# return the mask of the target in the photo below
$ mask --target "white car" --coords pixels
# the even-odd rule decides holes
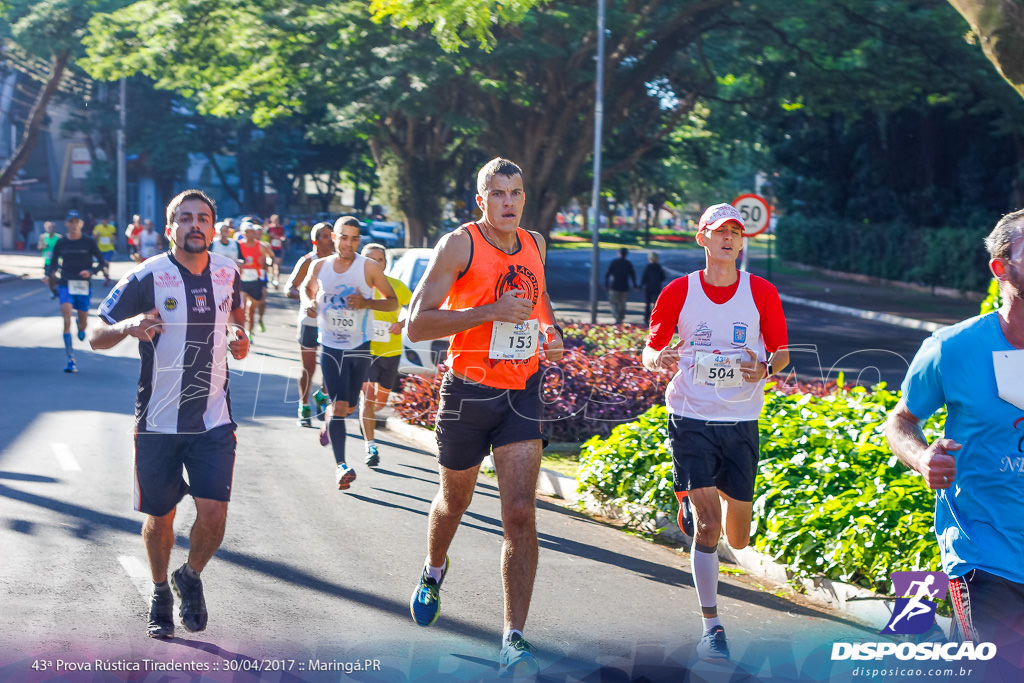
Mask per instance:
[[[418,342],[412,342],[408,337],[407,331],[403,328],[402,335],[402,352],[399,371],[404,374],[434,374],[438,363],[444,360],[448,345],[448,338]],[[421,248],[407,249],[396,259],[391,262],[387,271],[388,275],[401,281],[409,287],[410,291],[414,291],[422,278],[433,253],[433,249]],[[400,313],[400,320],[408,317],[407,307]]]

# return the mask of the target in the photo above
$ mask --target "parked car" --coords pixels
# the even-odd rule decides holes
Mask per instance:
[[[404,246],[404,224],[396,222],[371,221],[367,226],[367,232],[370,238],[370,241],[382,244],[388,248],[394,248]]]
[[[402,352],[399,371],[406,374],[434,374],[438,363],[443,361],[447,353],[448,339],[432,340],[413,343],[408,337],[407,331],[403,328],[402,335]],[[387,274],[401,281],[413,292],[422,278],[433,253],[433,249],[421,248],[406,249],[397,259],[390,263]],[[405,319],[409,316],[407,306],[400,314],[400,319]]]

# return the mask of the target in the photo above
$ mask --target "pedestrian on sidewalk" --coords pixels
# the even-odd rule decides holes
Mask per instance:
[[[644,289],[645,299],[645,304],[644,321],[649,322],[652,306],[656,301],[662,290],[666,275],[665,271],[659,262],[659,258],[657,252],[651,251],[648,256],[648,262],[641,274],[640,281],[640,288]]]
[[[924,341],[911,363],[902,386],[902,398],[889,415],[885,432],[891,449],[904,464],[922,475],[930,488],[936,491],[935,527],[944,571],[950,579],[956,637],[961,641],[990,642],[997,646],[996,660],[990,661],[985,680],[1018,681],[1024,679],[1024,566],[1024,499],[1022,491],[1022,425],[1024,418],[1024,210],[1005,215],[984,241],[990,256],[989,269],[997,281],[1002,300],[1001,309],[943,328]],[[920,425],[945,404],[947,408],[943,437],[927,444]]]
[[[222,542],[231,490],[236,446],[235,428],[229,404],[227,352],[237,361],[246,357],[249,348],[241,305],[239,267],[234,260],[207,251],[214,234],[215,203],[203,192],[190,188],[172,199],[165,214],[174,243],[169,251],[142,262],[121,279],[99,308],[104,324],[94,331],[91,341],[93,349],[110,349],[129,336],[139,339],[141,369],[135,417],[135,508],[145,515],[142,534],[154,586],[146,632],[152,638],[171,638],[174,633],[172,585],[181,602],[179,612],[183,627],[190,632],[205,630],[208,618],[201,573]],[[191,530],[187,561],[168,577],[171,554],[176,538],[173,525],[178,502],[191,493],[197,513]]]
[[[706,253],[706,268],[674,280],[661,292],[651,316],[649,338],[641,356],[644,366],[650,370],[667,370],[675,373],[666,391],[675,492],[680,504],[679,525],[691,539],[691,569],[703,621],[702,636],[696,650],[702,659],[730,659],[727,640],[717,612],[718,546],[723,529],[729,546],[738,550],[748,545],[759,450],[758,419],[764,404],[764,381],[789,363],[786,321],[777,290],[768,281],[737,269],[736,260],[742,247],[744,225],[740,213],[728,203],[710,206],[701,217],[696,240]],[[676,331],[680,340],[669,345]]]
[[[632,264],[627,258],[628,250],[624,247],[619,250],[619,257],[610,263],[605,275],[605,286],[608,291],[609,302],[616,325],[621,325],[624,321],[630,288],[637,286],[635,271]]]
[[[561,330],[555,325],[544,273],[546,242],[540,234],[519,226],[526,198],[522,170],[509,160],[495,157],[478,171],[476,203],[483,217],[442,237],[412,301],[407,335],[414,341],[451,337],[448,355],[449,370],[443,378],[435,432],[438,444],[440,484],[429,513],[426,563],[410,603],[413,619],[421,626],[431,626],[439,616],[439,590],[450,568],[448,550],[474,492],[480,465],[492,448],[501,502],[503,541],[501,571],[504,602],[504,629],[499,664],[501,674],[528,675],[539,670],[531,646],[523,636],[536,573],[538,552],[535,512],[536,486],[542,451],[539,355],[543,344],[548,360],[560,361],[563,351]]]

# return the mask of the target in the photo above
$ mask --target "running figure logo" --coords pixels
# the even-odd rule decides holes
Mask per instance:
[[[911,635],[922,634],[929,630],[933,624],[937,601],[944,600],[948,589],[948,577],[942,572],[894,572],[890,575],[893,582],[895,603],[890,621],[880,633],[885,634],[898,634]]]

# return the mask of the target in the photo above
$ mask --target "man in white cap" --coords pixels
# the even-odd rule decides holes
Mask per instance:
[[[706,251],[706,267],[671,282],[662,292],[651,315],[649,337],[641,358],[648,370],[668,370],[675,373],[666,391],[675,493],[680,503],[679,524],[692,539],[691,568],[703,620],[703,635],[696,649],[702,659],[729,659],[729,648],[717,614],[718,544],[723,528],[729,545],[739,550],[749,543],[753,493],[759,455],[758,420],[763,404],[764,381],[789,363],[786,322],[777,290],[767,280],[739,271],[735,263],[743,245],[743,219],[737,210],[727,203],[710,206],[701,217],[696,240]],[[670,345],[676,330],[680,339]]]

